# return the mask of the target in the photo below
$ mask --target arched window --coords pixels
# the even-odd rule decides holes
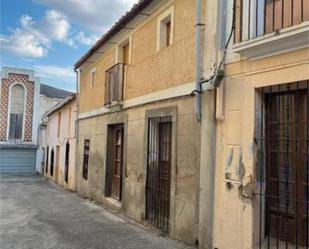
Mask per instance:
[[[21,140],[22,138],[23,128],[24,108],[25,94],[25,90],[23,86],[19,84],[17,84],[12,86],[10,96],[10,101],[9,132],[9,140]]]

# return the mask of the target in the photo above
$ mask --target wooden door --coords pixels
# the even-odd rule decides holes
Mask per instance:
[[[266,141],[265,145],[266,149],[266,234],[280,241],[300,246],[308,245],[308,143],[308,98],[307,90],[291,90],[285,92],[266,95],[266,127],[265,131],[266,135]]]
[[[122,181],[122,177],[123,155],[123,125],[116,125],[112,127],[112,159],[111,164],[112,162],[112,184],[111,193],[112,197],[120,201],[121,201]]]

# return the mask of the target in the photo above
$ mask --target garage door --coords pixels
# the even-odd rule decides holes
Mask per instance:
[[[26,174],[35,172],[36,156],[36,149],[1,149],[0,152],[0,173],[20,174],[24,173]]]

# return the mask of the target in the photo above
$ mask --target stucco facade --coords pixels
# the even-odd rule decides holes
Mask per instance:
[[[142,14],[135,16],[126,26],[114,35],[110,40],[99,47],[97,52],[76,67],[79,76],[78,85],[78,125],[77,166],[76,177],[78,194],[92,199],[122,212],[127,216],[138,222],[150,227],[157,227],[148,223],[147,214],[147,176],[149,153],[149,127],[151,118],[168,118],[171,125],[170,174],[170,180],[168,212],[169,219],[166,233],[171,237],[194,245],[198,239],[198,212],[200,128],[194,113],[194,97],[190,96],[194,89],[195,69],[195,41],[194,37],[195,21],[195,5],[191,1],[181,0],[173,1],[154,1],[142,10]],[[108,172],[111,142],[109,132],[115,124],[123,126],[123,148],[121,201],[117,200],[106,193],[109,179]],[[123,98],[116,106],[110,105],[105,105],[104,99],[106,95],[105,88],[107,79],[106,72],[113,66],[123,60],[120,47],[129,42],[129,57],[126,67],[126,74],[123,87]],[[165,24],[167,17],[171,30],[169,37],[169,46],[160,48],[160,27]],[[88,167],[88,176],[86,180],[83,175],[85,168],[85,143],[90,146]],[[93,85],[91,76],[95,70],[95,81]]]
[[[203,113],[201,137],[209,136],[212,141],[201,140],[201,172],[200,179],[207,179],[212,181],[200,182],[200,242],[201,248],[239,249],[264,248],[284,248],[288,238],[275,232],[268,238],[266,222],[273,222],[267,218],[266,209],[270,201],[265,199],[267,189],[271,189],[266,167],[269,163],[266,158],[273,158],[268,156],[264,150],[268,148],[266,135],[270,132],[267,128],[266,103],[266,96],[276,96],[279,92],[308,91],[309,67],[308,60],[309,56],[308,41],[308,21],[304,18],[304,22],[290,27],[281,29],[277,34],[273,33],[241,42],[233,41],[228,46],[224,69],[226,77],[221,86],[214,91],[203,94]],[[218,21],[218,27],[206,27],[210,34],[206,35],[207,51],[214,50],[205,56],[205,76],[213,74],[210,65],[217,64],[221,61],[224,52],[223,48],[227,40],[232,24],[232,3],[208,3],[214,11],[210,11],[207,19],[211,22]],[[288,231],[294,239],[294,233],[301,249],[301,228]],[[297,33],[292,33],[294,29],[302,30],[305,39],[297,38]],[[286,199],[280,195],[280,205],[286,204]],[[288,241],[289,248],[297,248],[294,242]],[[276,106],[284,105],[288,105],[282,99]],[[287,130],[279,129],[286,137]],[[225,32],[217,28],[225,25]],[[300,104],[296,107],[300,113],[301,108]],[[277,164],[272,162],[271,167],[275,168]],[[287,36],[291,34],[291,39],[287,41]],[[216,149],[209,151],[209,146]],[[234,38],[238,31],[236,27]],[[288,227],[296,226],[291,223]],[[299,45],[294,43],[298,39]],[[290,198],[290,205],[294,201]],[[239,11],[238,5],[235,11]],[[304,167],[303,163],[298,166]]]
[[[43,174],[48,178],[60,185],[71,190],[76,190],[76,177],[75,175],[76,171],[75,167],[76,139],[76,118],[77,114],[76,107],[76,100],[75,95],[72,95],[60,102],[53,108],[45,114],[45,115],[48,120],[46,130],[42,135],[46,135],[44,153],[45,151]]]

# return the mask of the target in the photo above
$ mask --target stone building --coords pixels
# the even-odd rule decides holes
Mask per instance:
[[[309,1],[254,1],[236,0],[233,7],[233,1],[206,1],[206,39],[204,62],[205,78],[210,78],[219,69],[224,69],[226,78],[217,90],[213,80],[203,86],[209,90],[202,94],[201,153],[199,235],[201,248],[239,249],[258,248],[308,248],[309,226],[308,217],[309,185],[308,181],[309,163],[308,156],[309,62]]]
[[[42,174],[62,186],[71,190],[75,190],[75,163],[76,131],[76,106],[76,95],[72,94],[57,104],[46,113],[43,115],[47,120],[45,150],[44,168]]]
[[[3,67],[1,72],[0,113],[0,169],[1,173],[35,173],[38,127],[39,119],[39,98],[40,84],[39,79],[35,77],[34,72],[30,70],[7,67]]]
[[[78,194],[87,197],[121,212],[135,221],[157,229],[163,233],[191,244],[196,244],[198,237],[198,203],[199,189],[200,127],[195,117],[194,105],[195,101],[192,92],[195,88],[195,2],[184,0],[142,0],[119,20],[75,65],[78,76],[78,111],[76,187]]]

